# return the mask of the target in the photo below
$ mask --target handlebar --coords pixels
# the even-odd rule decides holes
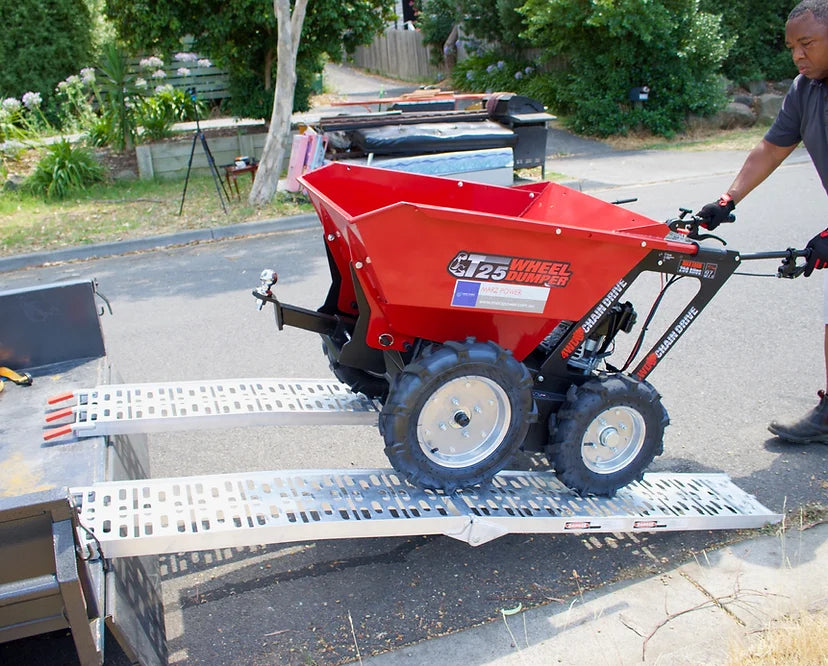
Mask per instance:
[[[741,260],[776,259],[783,259],[777,271],[777,277],[794,279],[804,272],[806,265],[796,263],[797,258],[808,258],[811,251],[810,249],[801,249],[789,248],[783,251],[777,251],[750,253],[740,255]]]
[[[807,259],[810,255],[811,249],[802,249],[788,248],[783,251],[775,251],[740,254],[740,260],[781,259],[782,261],[777,271],[777,277],[791,279],[799,276],[804,272],[806,264],[797,264],[798,257]],[[703,219],[692,213],[692,209],[680,208],[680,217],[667,220],[667,224],[672,231],[684,234],[690,240],[699,241],[709,239],[714,239],[726,245],[726,241],[718,236],[708,233],[700,233],[699,230],[704,223]],[[723,223],[731,223],[735,221],[735,216],[731,213]]]

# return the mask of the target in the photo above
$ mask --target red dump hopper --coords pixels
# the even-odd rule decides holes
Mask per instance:
[[[351,266],[362,286],[372,310],[366,342],[376,348],[383,346],[399,349],[418,337],[439,342],[474,337],[499,343],[522,361],[561,320],[577,321],[593,307],[652,249],[662,249],[681,254],[695,253],[695,245],[665,240],[667,225],[554,183],[544,182],[515,187],[502,187],[334,162],[300,177],[322,222],[328,244],[343,280],[337,305],[342,312],[357,314]]]

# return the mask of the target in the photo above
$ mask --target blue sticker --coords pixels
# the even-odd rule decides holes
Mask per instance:
[[[453,306],[469,307],[475,307],[477,301],[481,283],[475,282],[458,280],[456,283],[452,303]]]

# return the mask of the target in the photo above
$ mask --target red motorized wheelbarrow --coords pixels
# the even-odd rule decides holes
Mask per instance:
[[[506,466],[518,450],[545,452],[559,479],[578,492],[609,495],[636,479],[661,451],[668,415],[647,377],[745,258],[783,258],[780,274],[798,275],[797,250],[749,255],[700,243],[699,220],[684,210],[681,217],[662,223],[552,182],[502,187],[333,162],[301,177],[322,224],[333,283],[324,304],[316,311],[280,303],[273,292],[277,274],[267,269],[254,296],[275,306],[278,327],[295,326],[319,333],[335,376],[354,390],[383,402],[379,426],[392,467],[414,484],[447,492],[485,482]],[[632,332],[637,316],[632,304],[620,298],[644,271],[666,276],[648,322],[667,288],[683,277],[698,280],[698,291],[648,351],[642,352],[643,332],[626,361],[615,367],[609,361],[618,332]]]

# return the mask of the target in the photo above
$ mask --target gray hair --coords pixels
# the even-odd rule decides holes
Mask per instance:
[[[822,24],[828,26],[828,0],[801,0],[791,11],[788,16],[787,21],[797,18],[806,12],[811,12],[816,20]]]

